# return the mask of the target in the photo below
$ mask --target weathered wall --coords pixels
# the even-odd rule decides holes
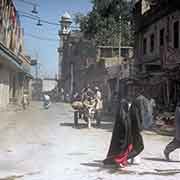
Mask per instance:
[[[51,91],[56,88],[57,84],[57,81],[53,79],[43,79],[42,82],[42,90],[43,92],[47,92]]]
[[[4,68],[2,70],[0,67],[0,108],[5,107],[8,105],[9,101],[9,70]]]

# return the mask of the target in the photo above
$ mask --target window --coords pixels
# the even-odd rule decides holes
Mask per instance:
[[[146,54],[147,52],[147,39],[145,37],[143,40],[143,54]]]
[[[124,57],[128,57],[129,53],[129,49],[127,48],[121,48],[121,56]]]
[[[174,38],[174,48],[179,48],[179,21],[176,21],[173,26]]]
[[[150,39],[150,52],[153,52],[154,50],[154,34],[151,34]]]
[[[160,46],[164,46],[164,30],[165,32],[164,28],[160,30],[160,37],[159,42],[160,40]]]

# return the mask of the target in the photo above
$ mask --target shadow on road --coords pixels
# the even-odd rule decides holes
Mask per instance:
[[[168,163],[166,162],[170,163],[168,162],[175,163],[179,163],[180,161],[174,160],[172,160],[168,161],[163,158],[160,158],[155,157],[151,158],[143,158],[143,159],[151,161],[158,161],[165,162]]]
[[[96,126],[96,124],[94,123],[92,124],[92,128],[94,128],[106,130],[110,132],[112,132],[113,124],[111,123],[104,123],[102,122],[100,126]],[[64,126],[71,127],[75,129],[84,129],[88,128],[87,125],[88,124],[82,123],[78,123],[78,126],[75,126],[74,123],[60,123],[60,126]]]
[[[116,165],[111,165],[113,166],[107,165],[109,166],[103,165],[102,161],[96,160],[95,161],[88,163],[81,163],[82,166],[86,166],[95,168],[99,168],[97,170],[98,172],[103,171],[105,171],[110,174],[129,175],[150,175],[167,176],[171,176],[177,174],[179,174],[180,173],[180,169],[153,169],[150,171],[143,171],[137,172],[139,171],[128,170],[124,168],[121,168]]]

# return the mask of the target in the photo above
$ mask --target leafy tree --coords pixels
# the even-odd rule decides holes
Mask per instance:
[[[84,32],[86,38],[91,38],[95,39],[96,43],[99,45],[112,45],[117,46],[119,42],[118,38],[119,38],[120,31],[121,33],[122,45],[132,45],[133,41],[132,36],[133,31],[132,30],[132,15],[131,11],[132,7],[132,3],[131,1],[121,0],[92,0],[93,6],[93,8],[91,12],[86,16],[82,16],[79,20],[80,28],[82,32]],[[121,20],[120,22],[120,18],[121,16]]]

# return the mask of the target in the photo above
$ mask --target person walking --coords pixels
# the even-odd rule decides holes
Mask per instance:
[[[97,86],[95,88],[95,99],[96,103],[95,108],[96,112],[95,113],[96,125],[99,126],[100,126],[101,120],[101,115],[103,107],[103,103],[102,96],[101,92]]]
[[[137,96],[136,100],[140,109],[141,118],[142,124],[143,129],[148,129],[149,121],[149,117],[148,106],[149,100],[144,96],[144,92],[141,88],[137,94]]]
[[[141,102],[137,96],[132,102],[131,106],[129,110],[129,117],[131,121],[131,138],[131,143],[133,147],[132,151],[129,153],[128,158],[129,159],[131,163],[140,163],[140,156],[139,156],[141,152],[142,152],[144,148],[144,144],[143,139],[141,133],[141,132],[143,129],[143,125],[142,108]]]
[[[170,156],[169,158],[170,153],[174,151],[179,148],[180,148],[180,100],[179,100],[176,107],[175,114],[175,136],[173,140],[165,147],[164,154],[167,161],[170,161]]]
[[[123,98],[120,102],[118,110],[117,114],[116,112],[116,117],[112,135],[110,146],[107,155],[106,159],[103,161],[104,165],[116,165],[122,167],[126,166],[128,163],[128,158],[129,154],[132,150],[133,146],[131,142],[132,137],[131,132],[131,120],[128,115],[129,110],[128,106],[128,102],[124,99]]]

